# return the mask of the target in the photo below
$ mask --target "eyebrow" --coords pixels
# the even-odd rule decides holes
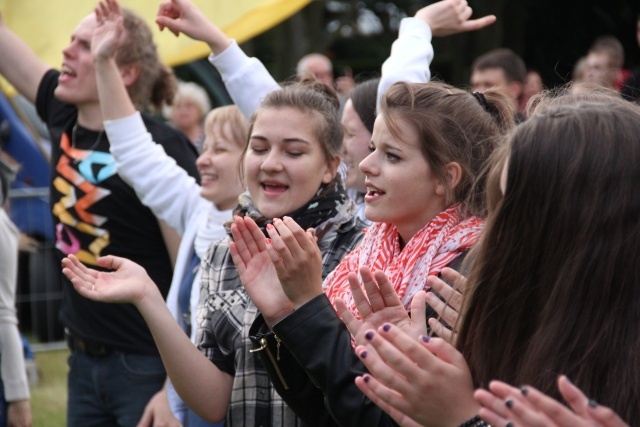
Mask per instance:
[[[370,141],[370,145],[372,145],[377,149],[395,150],[396,151],[402,152],[404,151],[401,147],[392,145],[387,144],[389,143],[383,142],[377,144],[372,140]]]
[[[304,139],[300,138],[286,138],[281,141],[286,144],[297,143],[302,143],[307,145],[311,145],[312,144],[308,141]],[[260,135],[252,135],[251,134],[250,139],[257,139],[263,141],[268,141],[268,138],[265,137]]]

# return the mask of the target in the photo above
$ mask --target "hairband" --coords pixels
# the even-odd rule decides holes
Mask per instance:
[[[490,106],[483,93],[479,92],[475,91],[477,92],[471,92],[474,97],[479,103],[483,108],[486,111],[490,113]]]

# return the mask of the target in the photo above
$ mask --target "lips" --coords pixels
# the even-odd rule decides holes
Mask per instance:
[[[60,74],[59,81],[63,82],[67,81],[76,77],[76,75],[75,71],[65,64],[63,64],[61,68],[61,72]]]
[[[261,187],[266,195],[279,195],[285,192],[289,187],[282,183],[275,181],[261,181]]]
[[[367,189],[367,192],[364,197],[366,203],[367,202],[372,202],[379,198],[380,197],[386,194],[386,193],[369,182],[365,182],[365,185]]]
[[[210,184],[218,180],[218,176],[214,174],[210,174],[202,172],[200,172],[201,181],[201,185],[205,185]]]

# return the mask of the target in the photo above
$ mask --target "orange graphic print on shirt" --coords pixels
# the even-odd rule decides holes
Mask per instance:
[[[63,152],[56,166],[57,176],[53,182],[54,188],[62,194],[60,200],[52,206],[52,212],[59,220],[56,229],[56,247],[66,255],[74,254],[81,262],[92,265],[96,265],[96,260],[110,243],[109,231],[101,227],[107,221],[106,217],[90,213],[89,208],[112,193],[98,184],[116,174],[115,161],[110,153],[82,150],[71,147],[68,135],[63,132],[60,145]],[[74,160],[79,161],[77,170],[71,165]]]

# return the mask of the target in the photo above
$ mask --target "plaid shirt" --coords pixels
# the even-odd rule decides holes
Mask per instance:
[[[275,391],[261,362],[256,354],[249,351],[253,347],[249,337],[249,329],[259,313],[245,292],[229,252],[228,239],[224,239],[213,244],[203,259],[200,301],[197,318],[198,324],[196,342],[201,351],[221,370],[234,377],[230,402],[226,422],[228,426],[303,426],[302,422],[294,414]],[[362,221],[355,217],[337,229],[329,230],[318,244],[323,255],[323,279],[339,264],[343,257],[360,243],[364,226]]]

